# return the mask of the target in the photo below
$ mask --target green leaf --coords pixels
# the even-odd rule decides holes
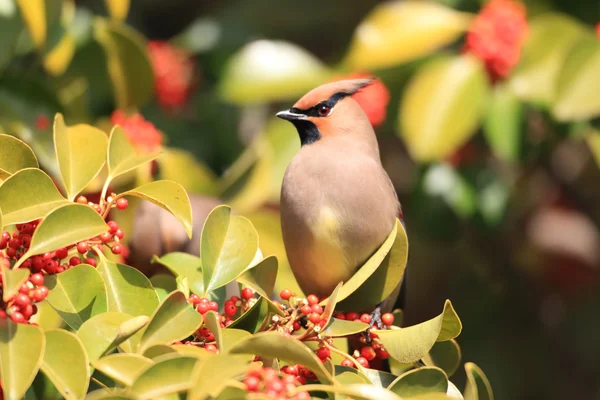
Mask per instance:
[[[423,357],[423,361],[426,365],[440,367],[449,377],[456,371],[460,364],[461,356],[461,351],[456,341],[453,338],[452,340],[440,342],[436,342],[427,355]]]
[[[314,372],[321,382],[333,383],[333,378],[313,352],[305,345],[296,339],[291,337],[287,337],[275,332],[260,332],[238,343],[229,350],[230,354],[253,354],[261,356],[280,359],[288,362],[301,364],[313,372]]]
[[[202,323],[202,316],[189,305],[183,293],[179,292],[173,292],[162,302],[154,313],[142,337],[140,352],[142,353],[151,346],[158,344],[168,344],[182,339],[193,333]]]
[[[346,367],[339,365],[335,365],[335,380],[342,385],[357,384],[371,383],[369,378],[361,372],[351,367]]]
[[[485,137],[492,151],[499,158],[511,162],[518,162],[520,153],[523,117],[523,105],[513,92],[509,85],[495,85],[483,123]]]
[[[342,282],[340,282],[335,288],[332,293],[327,299],[322,301],[321,304],[325,303],[325,306],[320,320],[325,321],[324,326],[326,326],[330,321],[336,308],[337,300],[339,294],[342,286]],[[314,328],[318,331],[317,327]]]
[[[222,345],[219,348],[221,353],[223,353],[233,346],[237,343],[241,341],[250,337],[251,335],[250,333],[244,330],[231,328],[232,327],[228,327],[221,330],[221,341]]]
[[[143,356],[155,360],[167,354],[182,354],[174,346],[162,345],[155,345],[150,347],[144,351]]]
[[[149,316],[154,312],[159,303],[157,295],[147,277],[138,270],[132,267],[110,261],[103,255],[99,253],[99,262],[97,267],[97,271],[104,280],[105,284],[108,302],[108,311],[115,311],[125,313],[134,316],[144,315]]]
[[[158,157],[161,153],[143,154],[138,154],[135,148],[128,139],[121,127],[115,126],[112,130],[109,138],[107,160],[109,178],[112,179],[125,173],[135,169],[140,166],[149,162]]]
[[[394,359],[402,363],[412,363],[417,361],[426,356],[433,346],[436,341],[445,341],[450,340],[458,336],[462,328],[461,323],[452,306],[451,302],[447,300],[444,307],[444,311],[436,317],[424,322],[413,326],[391,330],[386,330],[378,331],[378,335],[383,344],[386,349]]]
[[[63,330],[56,329],[45,332],[46,342],[46,346],[41,369],[43,373],[47,376],[62,395],[67,399],[79,399],[84,398],[88,388],[90,375],[90,371],[87,354],[79,338],[73,333]]]
[[[135,398],[125,395],[123,390],[116,389],[110,388],[112,389],[108,389],[102,388],[104,389],[99,389],[89,393],[85,398],[85,400],[132,400]]]
[[[273,293],[278,270],[278,259],[274,256],[268,256],[253,267],[249,269],[237,278],[237,281],[251,288],[256,292],[267,299],[270,299]]]
[[[184,356],[166,360],[156,363],[144,371],[134,382],[129,391],[133,395],[137,398],[151,399],[173,393],[186,391],[191,387],[192,383],[191,379],[193,370],[197,362],[197,358]]]
[[[426,194],[432,197],[440,197],[450,208],[457,215],[463,218],[471,217],[476,211],[477,205],[477,194],[471,184],[456,170],[449,165],[445,164],[434,164],[427,169],[422,180],[423,190]]]
[[[83,240],[89,239],[109,230],[109,228],[99,214],[89,206],[80,204],[68,204],[52,211],[38,226],[32,237],[30,248],[14,267],[16,268],[26,259],[32,256],[52,251]]]
[[[432,1],[412,1],[382,3],[374,8],[357,27],[344,63],[353,70],[366,70],[386,68],[412,61],[430,54],[450,44],[456,40],[469,28],[472,15],[456,11],[450,8]]]
[[[16,324],[6,319],[0,319],[0,374],[2,378],[2,388],[5,400],[20,400],[32,383],[41,365],[45,346],[45,338],[43,333],[40,328],[31,325],[23,324]]]
[[[205,222],[201,238],[201,256],[203,272],[204,290],[205,294],[232,281],[250,265],[258,249],[258,236],[254,228],[249,220],[240,216],[231,216],[231,209],[227,206],[218,206],[210,213]]]
[[[101,358],[93,363],[93,367],[115,381],[127,386],[131,386],[140,374],[155,363],[150,359],[141,355],[133,353],[119,353],[117,354],[112,354]]]
[[[406,144],[411,155],[416,161],[426,162],[444,159],[466,142],[475,132],[484,114],[489,88],[488,78],[483,64],[472,55],[466,54],[461,56],[439,58],[421,68],[412,79],[404,92],[400,108],[399,131]]]
[[[47,28],[46,13],[45,0],[18,0],[16,1],[20,8],[23,20],[29,32],[31,38],[37,49],[42,48],[46,41],[48,26]]]
[[[27,168],[19,171],[5,180],[0,186],[0,209],[2,209],[5,226],[14,224],[27,222],[44,217],[51,211],[63,205],[68,204],[68,202],[60,193],[49,176],[41,170],[34,168]]]
[[[228,61],[219,88],[221,96],[230,102],[238,104],[268,103],[298,97],[304,94],[309,90],[327,81],[332,74],[323,63],[305,50],[291,43],[282,41],[258,40],[248,44],[231,57]]]
[[[174,252],[163,255],[162,257],[153,256],[152,263],[159,263],[168,269],[176,276],[186,277],[192,293],[200,295],[204,294],[204,286],[202,278],[201,265],[201,260],[200,258],[187,253],[177,252]]]
[[[116,21],[112,22],[97,18],[94,23],[94,38],[102,47],[106,55],[108,71],[112,82],[116,105],[116,109],[125,109],[143,105],[151,99],[154,91],[154,74],[146,48],[146,44],[144,38],[132,28]]]
[[[3,300],[6,304],[11,298],[17,294],[20,288],[27,280],[29,278],[30,272],[28,269],[19,269],[13,270],[6,268],[2,268],[1,272],[3,287]]]
[[[127,196],[135,196],[150,201],[173,214],[181,223],[189,238],[191,239],[193,222],[192,219],[192,211],[190,201],[188,195],[183,187],[178,183],[171,181],[154,181],[120,194],[116,198]]]
[[[215,400],[235,400],[246,399],[247,393],[245,386],[237,387],[239,386],[229,386],[229,383],[218,395]]]
[[[124,21],[126,18],[129,10],[130,4],[130,0],[105,0],[106,6],[108,10],[111,17],[116,20],[120,21]]]
[[[569,51],[558,76],[555,101],[552,110],[553,114],[558,121],[567,122],[581,121],[600,116],[600,100],[597,95],[600,90],[600,78],[597,73],[600,68],[600,42],[596,36],[589,35],[590,37],[580,38]]]
[[[211,357],[205,361],[197,364],[193,374],[192,382],[194,383],[189,393],[189,399],[193,400],[198,399],[204,399],[208,395],[215,397],[223,388],[229,379],[240,376],[246,372],[248,368],[248,360],[243,357],[237,356],[219,354]]]
[[[208,311],[204,316],[204,323],[207,328],[212,332],[215,337],[215,341],[217,344],[217,346],[221,352],[224,352],[226,349],[223,348],[223,342],[220,324],[218,315],[212,311]]]
[[[558,13],[545,13],[530,21],[528,38],[523,50],[522,58],[514,73],[510,83],[516,94],[523,100],[549,105],[553,102],[556,97],[558,76],[568,51],[586,32],[584,25],[570,16]]]
[[[100,129],[84,124],[67,127],[61,114],[57,114],[54,123],[54,142],[57,162],[60,170],[63,183],[68,199],[72,201],[100,172],[105,163],[107,148],[107,135]]]
[[[15,51],[15,45],[24,27],[20,12],[14,1],[3,1],[3,8],[0,13],[0,25],[2,28],[3,41],[0,45],[0,68],[4,68],[6,64],[10,62],[14,55]]]
[[[166,148],[158,160],[160,179],[171,180],[180,183],[185,189],[189,193],[211,195],[217,195],[218,189],[217,178],[215,174],[209,167],[202,163],[191,153],[181,149],[170,148]],[[187,171],[183,175],[181,171]]]
[[[233,322],[229,327],[246,331],[250,333],[254,333],[258,331],[269,314],[269,303],[267,299],[261,296],[256,303],[252,307]]]
[[[0,169],[9,174],[13,174],[22,169],[29,168],[38,168],[39,166],[36,156],[30,147],[23,141],[11,135],[0,134]]]
[[[363,332],[369,327],[369,325],[361,322],[343,320],[332,318],[331,323],[325,328],[321,334],[326,337],[341,337],[351,335],[356,333]]]
[[[3,217],[1,209],[0,210],[0,230],[2,230],[4,226],[3,223]]]
[[[407,372],[400,376],[389,385],[388,389],[400,396],[405,397],[413,397],[433,393],[446,393],[448,386],[448,380],[446,375],[443,370],[435,367],[422,367]]]
[[[362,310],[376,306],[387,298],[398,286],[403,278],[408,258],[408,240],[403,226],[397,219],[395,226],[385,242],[349,280],[344,283],[337,298],[339,310]]]
[[[177,289],[177,285],[176,281],[173,276],[164,274],[156,274],[158,275],[153,275],[150,279],[151,284],[157,294],[159,302],[161,302],[166,298],[168,294]]]
[[[297,389],[298,391],[323,392],[348,396],[355,400],[402,400],[402,399],[389,390],[368,384],[331,385],[320,385],[306,385]]]
[[[64,326],[64,322],[62,318],[52,307],[47,301],[36,304],[38,310],[37,313],[30,318],[30,322],[37,323],[42,330],[44,331],[52,329],[60,328]]]
[[[107,300],[105,288],[102,278],[95,268],[86,264],[81,264],[73,268],[67,270],[60,274],[46,276],[45,280],[45,284],[49,289],[47,300],[52,307],[72,329],[77,330],[81,327],[83,323],[91,318],[107,311]]]
[[[82,324],[77,333],[87,352],[90,363],[94,363],[97,359],[110,352],[148,324],[149,318],[145,316],[133,317],[126,314],[115,312],[105,312],[91,318]]]
[[[464,395],[464,400],[493,400],[494,398],[491,386],[486,376],[480,368],[474,363],[469,362],[465,364],[465,369],[467,377],[467,384],[465,388]]]
[[[391,384],[397,377],[391,373],[368,368],[363,368],[365,375],[374,386],[385,388]]]

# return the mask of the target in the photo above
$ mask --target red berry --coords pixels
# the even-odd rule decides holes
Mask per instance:
[[[393,314],[391,313],[386,313],[381,316],[381,321],[382,321],[384,325],[389,326],[393,324],[395,318]]]
[[[320,347],[317,351],[317,356],[322,360],[326,360],[324,359],[330,358],[330,352],[329,348],[325,347]]]
[[[304,306],[302,306],[300,310],[304,315],[308,315],[312,313],[312,310],[310,306],[306,305]]]
[[[260,379],[256,377],[252,376],[248,376],[244,381],[245,387],[246,385],[246,390],[250,392],[255,392],[259,390],[260,383]]]
[[[224,311],[225,315],[229,316],[230,317],[236,314],[237,310],[237,308],[234,304],[230,303],[229,302],[226,306],[225,304]]]
[[[318,304],[314,304],[311,306],[311,310],[319,315],[323,313],[323,308]]]
[[[218,311],[219,306],[217,302],[212,301],[210,302],[209,303],[209,310],[216,312]]]
[[[377,357],[380,359],[387,359],[390,357],[390,353],[386,350],[382,348],[381,348],[377,350],[376,349]]]
[[[346,313],[346,320],[353,321],[357,319],[359,319],[359,314],[355,312],[350,312]]]
[[[369,361],[373,360],[376,356],[376,353],[374,349],[370,346],[366,346],[361,349],[361,356],[365,358],[365,359]]]
[[[106,243],[110,242],[112,240],[113,236],[110,232],[103,232],[99,237],[101,242]]]
[[[334,318],[342,320],[345,320],[346,318],[345,314],[340,312],[341,313],[337,313],[334,317]]]
[[[310,395],[308,392],[304,391],[300,392],[298,392],[295,397],[295,400],[310,400]]]
[[[191,304],[195,305],[199,304],[200,300],[200,298],[197,294],[191,293],[189,299],[191,302]]]
[[[122,210],[123,210],[127,209],[128,205],[128,200],[125,198],[120,198],[116,201],[116,205],[117,209]]]
[[[10,247],[6,249],[6,255],[10,258],[16,258],[17,253],[16,249]]]
[[[93,258],[89,257],[84,260],[84,263],[94,267],[98,266],[97,265],[97,261]]]
[[[202,302],[197,305],[197,308],[196,308],[199,313],[204,314],[210,310],[210,306],[209,303],[203,302]]]
[[[34,313],[34,306],[30,304],[27,305],[21,308],[21,312],[26,320],[28,320]]]
[[[288,289],[282,289],[280,293],[280,298],[284,300],[288,300],[291,298],[292,294],[292,292]]]
[[[299,374],[299,370],[297,365],[290,365],[286,367],[285,366],[286,370],[285,372],[290,375],[296,376]]]
[[[56,261],[52,260],[46,260],[45,263],[44,270],[49,274],[53,274],[57,272],[58,264]]]
[[[225,321],[225,327],[227,327],[233,323],[234,322],[236,322],[233,319],[229,318],[228,317]]]
[[[76,201],[77,203],[82,204],[88,204],[88,199],[84,196],[79,196]]]
[[[21,308],[26,306],[30,304],[31,301],[28,295],[26,294],[20,293],[15,297],[14,304],[20,307]]]
[[[21,241],[17,238],[11,238],[8,243],[8,247],[15,250],[21,247]]]
[[[344,358],[346,359],[342,360],[341,365],[345,367],[355,367],[354,363],[349,359],[348,358]]]
[[[4,310],[0,310],[0,319],[6,319],[7,315],[5,311]]]
[[[34,302],[38,302],[42,301],[47,297],[48,293],[48,289],[44,286],[41,286],[33,290],[33,294],[32,298]]]
[[[309,305],[313,305],[318,303],[319,301],[318,297],[316,295],[312,294],[311,294],[306,298],[309,304]]]
[[[219,352],[218,348],[215,345],[209,344],[204,347],[205,349],[206,350],[213,353],[217,353]]]
[[[114,244],[112,248],[112,253],[117,255],[122,253],[122,246],[119,244]]]
[[[362,357],[358,357],[356,360],[361,366],[365,368],[369,368],[369,362],[366,358]]]
[[[10,240],[10,236],[9,232],[5,231],[3,231],[1,235],[1,240],[2,240],[6,242],[8,242]]]
[[[297,331],[301,329],[301,325],[300,322],[296,321],[294,321],[293,324],[293,330],[296,331]]]
[[[43,274],[39,273],[34,273],[29,277],[29,281],[34,285],[36,286],[40,286],[43,285],[44,281],[44,277]]]
[[[79,257],[73,256],[75,257],[71,257],[69,261],[69,265],[74,266],[78,265],[82,263],[81,259]]]
[[[360,321],[364,323],[369,324],[371,321],[371,316],[368,314],[362,314],[360,317]]]
[[[309,316],[309,321],[313,323],[313,324],[317,324],[320,323],[321,319],[321,317],[319,314],[315,313],[311,313]]]
[[[31,235],[22,235],[21,238],[21,243],[23,247],[27,249],[30,247],[31,241]]]
[[[77,244],[77,250],[80,254],[84,254],[88,252],[89,250],[89,246],[87,242],[80,242],[78,243]]]
[[[123,231],[121,229],[117,229],[114,234],[117,238],[122,239],[123,239],[125,235]]]
[[[111,221],[113,220],[109,221],[108,220],[107,224],[109,227],[109,232],[111,233],[115,233],[119,228],[118,223],[115,221]]]
[[[241,297],[246,300],[252,298],[254,293],[252,289],[248,288],[244,288],[241,292]]]
[[[27,294],[29,293],[31,289],[27,283],[25,283],[21,285],[19,289],[19,293],[23,294]]]
[[[20,312],[15,312],[11,314],[11,318],[13,322],[18,323],[23,323],[25,322],[25,318],[23,314]]]
[[[267,382],[267,387],[271,390],[279,394],[280,393],[285,389],[285,387],[284,383],[280,380],[276,378]]]
[[[68,257],[68,251],[66,248],[57,249],[55,253],[57,258],[63,260],[61,259],[66,259],[64,258]]]

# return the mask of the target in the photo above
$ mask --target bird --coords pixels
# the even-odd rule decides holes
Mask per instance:
[[[394,187],[381,162],[376,134],[364,111],[352,96],[372,83],[374,78],[330,82],[308,92],[289,109],[278,112],[276,116],[292,123],[299,134],[301,145],[286,169],[281,188],[280,204],[281,224],[284,245],[290,266],[300,288],[307,294],[314,294],[321,298],[328,297],[339,283],[347,281],[382,244],[392,231],[398,216],[404,225],[400,203]],[[377,313],[391,311],[400,291],[400,286],[376,309]]]

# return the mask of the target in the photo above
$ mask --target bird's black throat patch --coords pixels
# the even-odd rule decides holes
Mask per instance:
[[[314,123],[307,120],[293,120],[291,121],[296,128],[300,137],[301,143],[302,146],[307,145],[313,143],[317,141],[321,138],[321,134],[317,127]]]

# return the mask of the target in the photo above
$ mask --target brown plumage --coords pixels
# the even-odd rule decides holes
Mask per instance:
[[[397,196],[388,176],[381,164],[376,136],[367,116],[351,95],[369,84],[371,80],[348,80],[330,83],[319,87],[306,94],[289,110],[276,114],[281,118],[288,120],[294,124],[300,136],[302,146],[290,164],[285,174],[281,194],[281,213],[283,237],[288,258],[296,279],[305,294],[313,293],[320,297],[328,296],[339,282],[348,280],[355,272],[379,247],[390,233],[399,214],[399,204]]]

